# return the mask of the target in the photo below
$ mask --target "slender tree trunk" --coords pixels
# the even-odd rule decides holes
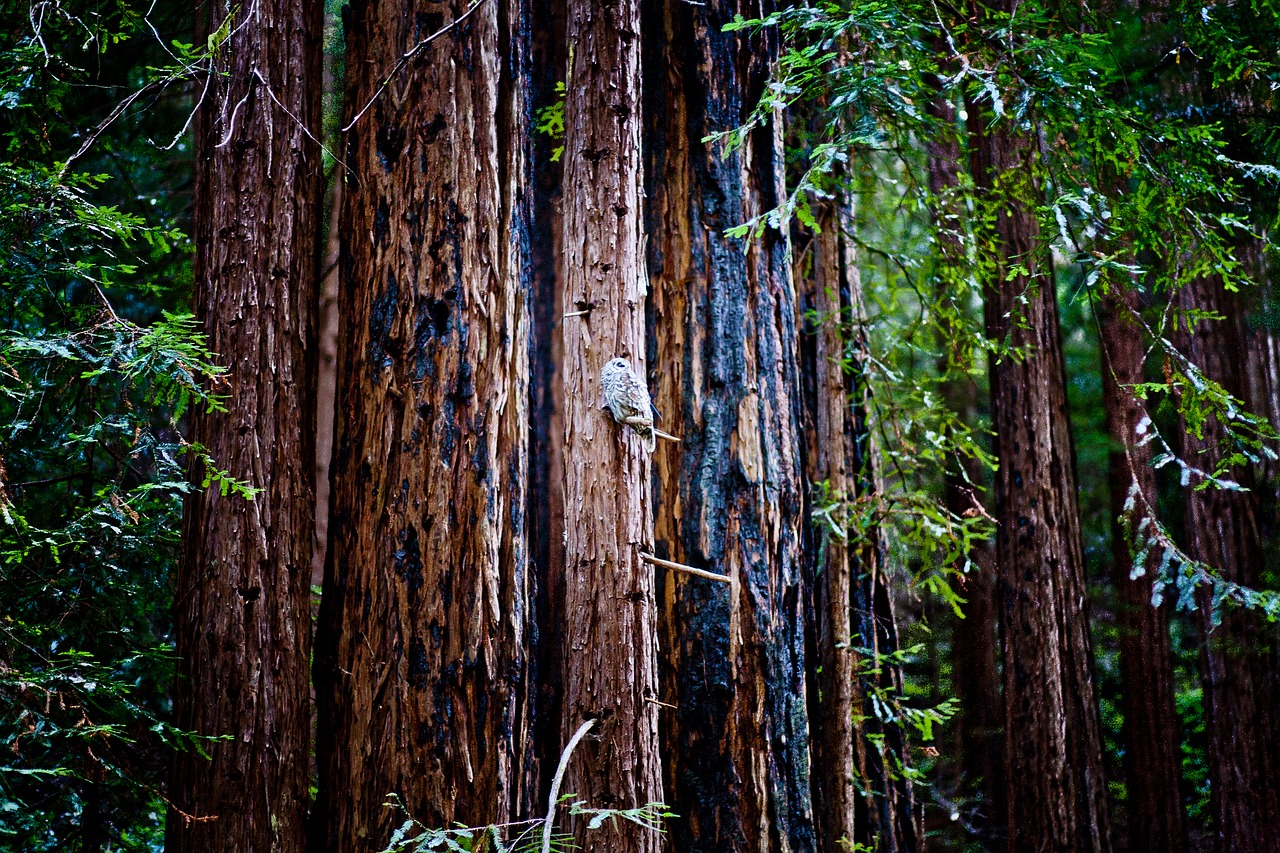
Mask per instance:
[[[993,356],[990,369],[992,410],[998,470],[995,477],[996,535],[1005,710],[1005,772],[1009,850],[1110,851],[1108,810],[1101,749],[1101,727],[1091,672],[1092,657],[1072,439],[1068,417],[1063,356],[1056,295],[1033,206],[1038,203],[1033,139],[1007,130],[1007,123],[986,131],[986,118],[972,107],[969,114],[976,117],[972,156],[975,182],[995,211],[992,251],[996,267],[988,275],[985,312],[988,337],[1021,353]]]
[[[645,66],[651,73],[645,95],[650,279],[650,361],[663,428],[684,437],[680,445],[661,445],[655,457],[655,542],[660,556],[730,576],[730,585],[665,571],[662,626],[662,698],[677,707],[661,709],[667,803],[681,818],[671,823],[671,845],[681,851],[813,851],[815,844],[810,796],[802,589],[804,494],[801,449],[795,298],[785,236],[771,230],[746,245],[724,232],[779,203],[783,170],[779,122],[756,131],[743,148],[724,156],[723,145],[701,140],[744,123],[766,80],[775,38],[721,31],[737,15],[756,18],[770,11],[746,1],[712,0],[700,7],[677,0],[651,0],[645,4]]]
[[[1145,356],[1141,331],[1133,317],[1139,307],[1138,291],[1129,288],[1104,294],[1097,307],[1102,347],[1102,380],[1108,432],[1113,444],[1109,462],[1112,523],[1112,577],[1119,593],[1118,620],[1125,753],[1124,764],[1129,795],[1127,821],[1129,850],[1186,850],[1180,791],[1179,731],[1174,703],[1173,661],[1168,618],[1169,605],[1152,607],[1152,583],[1159,561],[1154,554],[1142,569],[1146,572],[1135,577],[1130,542],[1122,518],[1133,488],[1155,505],[1156,485],[1150,445],[1138,445],[1137,425],[1146,413],[1130,389],[1143,381]],[[1130,525],[1138,523],[1141,512],[1129,514]]]
[[[882,852],[923,850],[924,840],[912,786],[904,771],[911,763],[905,735],[899,726],[882,722],[870,695],[878,690],[902,696],[901,669],[880,657],[898,650],[896,623],[886,572],[886,544],[881,529],[853,530],[840,512],[815,523],[809,594],[809,700],[812,729],[814,797],[821,851],[840,851],[858,843]],[[870,356],[857,256],[850,237],[855,226],[853,207],[843,193],[822,219],[820,232],[809,236],[803,302],[805,313],[817,319],[804,334],[805,399],[808,416],[808,469],[811,482],[827,484],[822,501],[850,505],[849,517],[867,515],[881,491],[877,469],[868,360]],[[872,649],[870,658],[857,650]]]
[[[639,555],[653,547],[650,508],[650,461],[635,433],[618,425],[602,407],[601,370],[615,356],[627,360],[640,378],[645,378],[645,296],[647,288],[641,220],[640,103],[640,18],[638,0],[621,0],[608,6],[587,0],[569,0],[567,20],[569,67],[565,113],[564,194],[564,312],[586,312],[563,320],[565,600],[565,669],[561,735],[565,742],[587,718],[597,720],[591,738],[576,749],[564,786],[592,807],[634,807],[662,800],[658,737],[656,618],[653,569]],[[659,850],[662,837],[640,826],[612,822],[588,835],[584,820],[574,826],[576,842],[586,850],[631,853]]]
[[[517,0],[503,0],[472,6],[463,0],[422,11],[411,1],[354,4],[347,18],[347,187],[343,195],[338,400],[330,533],[318,646],[320,787],[317,834],[325,851],[379,850],[401,816],[382,805],[390,794],[427,827],[501,822],[526,813],[530,595],[525,524],[528,421],[527,142],[527,7]],[[400,67],[396,59],[449,25],[453,28]]]
[[[219,468],[261,490],[252,501],[212,485],[189,498],[175,608],[179,677],[174,693],[176,725],[201,735],[230,737],[206,743],[211,759],[189,750],[175,754],[165,849],[172,851],[302,851],[305,842],[309,757],[310,568],[314,532],[313,501],[315,328],[321,151],[307,135],[319,129],[322,3],[261,1],[250,10],[218,4],[210,8],[214,29],[230,13],[232,27],[198,118],[195,205],[195,302],[213,349],[229,368],[224,411],[194,413],[194,440],[207,448]]]
[[[954,724],[961,768],[967,792],[981,794],[980,813],[974,824],[986,834],[993,828],[998,835],[1005,812],[1003,781],[1003,711],[998,660],[995,585],[995,556],[990,542],[981,542],[967,555],[971,566],[961,583],[960,591],[965,600],[963,622],[954,622],[952,636],[952,678],[961,713]],[[929,113],[943,125],[927,142],[929,186],[936,203],[934,211],[941,275],[937,293],[939,299],[950,298],[947,282],[952,274],[968,275],[969,264],[961,238],[963,207],[959,194],[963,157],[954,105],[940,96],[929,104]],[[949,408],[968,424],[977,423],[978,386],[967,374],[968,364],[955,364],[951,353],[945,352],[951,342],[945,338],[938,343],[945,354],[940,359],[939,369],[947,378],[941,390]],[[977,461],[964,460],[965,470],[948,470],[943,477],[944,506],[953,516],[962,517],[983,509],[977,486],[987,478]]]
[[[1255,612],[1227,611],[1218,626],[1212,625],[1209,589],[1200,595],[1208,762],[1217,850],[1223,853],[1280,849],[1280,796],[1274,783],[1277,776],[1275,735],[1279,702],[1275,632]],[[1219,571],[1225,580],[1256,588],[1261,581],[1264,557],[1253,471],[1239,466],[1226,474],[1249,491],[1185,490],[1187,554]],[[1218,278],[1193,280],[1181,293],[1182,308],[1219,313],[1224,320],[1199,322],[1184,336],[1183,351],[1194,365],[1233,394],[1246,394],[1244,373],[1248,362],[1239,298],[1227,292]],[[1213,418],[1196,434],[1183,427],[1183,458],[1201,470],[1213,470],[1222,457],[1223,429]]]

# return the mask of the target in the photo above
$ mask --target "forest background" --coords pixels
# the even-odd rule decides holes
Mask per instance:
[[[1108,3],[841,0],[775,7],[731,0],[478,0],[201,4],[4,0],[0,12],[0,842],[4,850],[539,850],[550,849],[671,850],[1280,850],[1280,656],[1276,634],[1280,395],[1276,246],[1280,13],[1270,1]],[[653,453],[600,409],[600,368],[617,355],[646,379],[665,432]]]

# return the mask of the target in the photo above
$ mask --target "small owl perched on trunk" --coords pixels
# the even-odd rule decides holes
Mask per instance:
[[[653,423],[653,406],[645,383],[635,373],[625,359],[615,357],[605,365],[601,374],[601,385],[605,404],[617,422],[631,427],[641,438],[646,451],[651,453],[655,450],[656,438]]]

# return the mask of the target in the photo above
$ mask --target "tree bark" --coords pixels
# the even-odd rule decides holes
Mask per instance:
[[[1148,558],[1143,573],[1135,578],[1130,539],[1123,522],[1126,503],[1134,486],[1153,506],[1156,499],[1156,481],[1150,445],[1137,445],[1137,426],[1146,413],[1132,392],[1132,386],[1144,381],[1145,355],[1141,331],[1134,318],[1141,304],[1136,289],[1114,289],[1102,296],[1096,308],[1102,347],[1101,365],[1107,429],[1112,441],[1109,470],[1112,523],[1112,575],[1119,595],[1118,622],[1123,719],[1124,765],[1128,792],[1127,835],[1130,850],[1185,850],[1187,845],[1180,790],[1179,728],[1174,703],[1173,660],[1169,629],[1169,604],[1152,607],[1152,582],[1159,564],[1158,554]],[[1130,529],[1142,519],[1141,511],[1129,514]]]
[[[839,851],[858,843],[882,852],[923,850],[924,840],[911,782],[902,771],[911,764],[905,732],[897,724],[882,722],[870,696],[880,690],[901,697],[903,684],[900,668],[880,658],[898,649],[896,622],[886,569],[886,542],[878,525],[866,530],[840,529],[815,517],[809,587],[808,626],[810,655],[808,698],[813,732],[813,787],[820,851]],[[826,209],[818,232],[809,236],[802,308],[814,320],[804,331],[804,386],[808,425],[807,466],[810,481],[827,485],[826,502],[844,502],[854,516],[867,514],[880,493],[868,360],[870,356],[860,274],[851,237],[855,225],[853,205],[843,193]]]
[[[1274,727],[1280,723],[1280,682],[1277,678],[1275,636],[1256,613],[1230,609],[1215,628],[1210,617],[1210,590],[1200,593],[1204,696],[1215,848],[1222,853],[1280,849],[1280,798],[1273,782],[1278,771]],[[1256,588],[1262,579],[1264,552],[1258,518],[1258,496],[1252,470],[1241,466],[1226,474],[1249,491],[1230,491],[1211,488],[1185,490],[1187,554],[1217,570],[1225,580]],[[1181,308],[1215,312],[1225,319],[1201,321],[1183,336],[1183,354],[1206,375],[1239,397],[1247,393],[1244,373],[1249,360],[1239,298],[1227,292],[1219,279],[1195,279],[1180,292]],[[1199,436],[1183,427],[1183,459],[1198,469],[1212,471],[1222,457],[1223,429],[1216,419],[1210,419]]]
[[[222,492],[216,483],[192,495],[186,506],[183,559],[177,584],[175,618],[179,678],[174,688],[175,725],[203,736],[231,736],[204,744],[210,759],[190,750],[175,754],[166,837],[168,851],[301,851],[304,847],[309,774],[310,566],[314,534],[313,493],[315,339],[321,150],[307,135],[318,131],[320,117],[322,4],[262,1],[251,12],[220,4],[208,9],[214,28],[230,13],[232,28],[197,119],[194,288],[197,314],[204,323],[211,347],[229,368],[224,411],[193,414],[193,440],[205,446],[219,468],[261,490],[253,500]]]
[[[347,123],[344,156],[348,185],[343,195],[338,395],[330,532],[318,641],[319,767],[318,840],[325,851],[380,849],[401,817],[382,805],[394,793],[409,814],[427,826],[483,825],[525,815],[529,806],[523,771],[528,756],[530,592],[525,524],[528,430],[527,117],[528,7],[517,0],[471,5],[462,0],[423,11],[411,2],[353,3],[347,18]],[[450,28],[401,67],[396,60],[445,28]]]
[[[995,268],[987,273],[985,317],[988,337],[1023,354],[993,355],[990,368],[992,410],[998,468],[994,489],[1005,714],[1005,773],[1009,850],[1107,851],[1111,849],[1101,746],[1101,727],[1091,672],[1092,657],[1073,450],[1065,389],[1065,371],[1055,290],[1033,208],[1040,194],[1033,178],[1036,160],[1033,140],[1002,125],[986,130],[987,118],[971,107],[970,115],[976,117],[972,154],[975,183],[995,213],[991,242]]]
[[[647,288],[641,218],[640,103],[640,17],[638,0],[603,5],[586,0],[570,0],[567,6],[567,38],[570,52],[565,111],[564,197],[564,312],[586,312],[563,320],[565,597],[565,670],[561,733],[564,743],[588,717],[598,721],[591,737],[573,754],[564,787],[592,807],[629,808],[663,800],[658,742],[656,650],[656,612],[653,570],[639,555],[653,547],[650,508],[650,461],[635,433],[614,422],[602,407],[601,368],[614,357],[625,358],[640,377],[645,377],[645,296]],[[662,837],[635,824],[611,822],[590,834],[580,819],[573,827],[576,843],[586,850],[631,853],[659,850]]]
[[[662,699],[677,707],[661,709],[668,805],[681,817],[669,827],[673,848],[688,851],[815,851],[810,795],[803,614],[804,493],[800,423],[796,305],[785,236],[771,230],[745,244],[725,231],[780,203],[784,170],[778,121],[755,131],[742,149],[728,152],[705,136],[741,125],[761,92],[778,45],[772,35],[722,32],[737,13],[751,19],[769,13],[757,3],[717,0],[698,7],[678,0],[651,0],[645,4],[645,66],[652,74],[645,96],[650,282],[649,362],[655,369],[654,397],[665,429],[683,437],[680,445],[661,445],[655,457],[655,540],[659,556],[727,575],[729,586],[666,570],[662,579]]]

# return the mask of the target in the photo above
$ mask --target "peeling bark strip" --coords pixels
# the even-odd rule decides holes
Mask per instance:
[[[226,413],[194,414],[194,440],[206,446],[220,467],[263,491],[252,501],[220,494],[216,486],[192,496],[186,506],[184,555],[175,601],[179,677],[174,688],[176,725],[205,736],[232,735],[207,745],[212,761],[190,750],[176,753],[169,798],[182,813],[217,818],[192,822],[170,810],[165,849],[176,851],[232,850],[259,853],[300,851],[304,848],[309,765],[310,566],[313,534],[314,381],[321,151],[306,135],[320,125],[322,3],[263,0],[235,15],[229,40],[197,120],[194,271],[196,312],[230,372]],[[216,28],[232,7],[215,3],[206,10]]]
[[[911,763],[902,727],[881,723],[869,697],[873,690],[902,695],[901,669],[881,661],[878,678],[867,670],[876,662],[862,659],[855,649],[872,649],[883,655],[898,650],[896,623],[885,568],[886,543],[881,529],[863,530],[855,547],[826,527],[815,528],[809,586],[810,706],[814,771],[814,798],[821,852],[834,853],[847,849],[844,839],[894,853],[923,849],[923,836],[912,785],[901,769]],[[802,307],[822,320],[806,330],[803,340],[808,442],[807,467],[811,482],[827,482],[833,500],[874,501],[880,489],[873,432],[862,288],[855,250],[849,238],[855,227],[854,212],[847,196],[842,196],[825,211],[820,233],[809,235]]]
[[[381,848],[399,817],[382,804],[395,793],[411,815],[430,827],[505,821],[524,813],[528,709],[529,584],[525,531],[528,401],[526,144],[527,7],[517,0],[488,0],[405,67],[346,136],[344,158],[352,176],[343,195],[338,398],[331,523],[318,648],[319,764],[318,835],[328,851],[366,851]],[[466,0],[423,9],[409,0],[354,2],[346,21],[349,110],[367,103],[399,55],[468,11]]]
[[[1101,341],[1103,394],[1108,432],[1112,442],[1109,465],[1113,581],[1119,593],[1118,626],[1125,752],[1124,767],[1128,792],[1127,834],[1130,849],[1175,852],[1188,849],[1182,812],[1178,723],[1174,703],[1173,655],[1169,631],[1170,600],[1158,608],[1151,605],[1153,583],[1160,557],[1153,553],[1147,561],[1145,574],[1134,579],[1130,542],[1121,520],[1133,483],[1153,504],[1157,493],[1150,445],[1138,445],[1136,428],[1145,411],[1133,394],[1132,385],[1143,382],[1145,357],[1142,334],[1133,315],[1141,307],[1135,283],[1102,296],[1097,313]]]
[[[996,543],[1004,677],[1008,846],[1011,851],[1053,850],[1110,851],[1109,823],[1101,748],[1101,726],[1091,674],[1092,662],[1072,438],[1068,418],[1061,334],[1054,284],[1041,256],[1042,240],[1031,206],[1042,197],[1034,181],[1035,153],[1032,138],[1001,128],[985,133],[986,116],[974,123],[973,170],[976,184],[996,207],[992,250],[995,266],[986,285],[986,335],[1026,355],[994,357],[990,366],[992,415],[999,468],[995,478]],[[1016,265],[1029,269],[1029,274],[1009,274]]]
[[[600,373],[607,360],[621,356],[644,376],[645,273],[640,215],[640,26],[638,0],[602,4],[591,0],[570,0],[566,9],[570,66],[565,109],[564,222],[564,312],[589,310],[589,314],[563,319],[565,606],[562,742],[590,716],[600,720],[592,734],[574,753],[564,788],[593,807],[634,807],[662,799],[657,733],[659,707],[644,700],[656,697],[656,628],[653,571],[639,555],[651,549],[649,460],[634,432],[619,426],[602,407]],[[584,820],[574,827],[576,842],[586,850],[631,853],[661,849],[661,836],[633,824],[613,822],[587,835]]]
[[[651,292],[649,354],[661,427],[683,437],[682,445],[659,446],[655,456],[655,537],[658,556],[730,576],[730,587],[666,570],[663,597],[662,698],[677,707],[662,710],[665,782],[671,807],[680,817],[670,823],[672,849],[684,851],[814,851],[815,843],[810,795],[802,588],[804,495],[799,418],[796,308],[784,237],[771,230],[747,246],[723,232],[778,204],[784,167],[777,126],[755,132],[747,146],[724,157],[722,144],[701,142],[709,134],[740,125],[759,94],[778,46],[772,34],[723,33],[736,13],[754,19],[771,11],[747,0],[711,0],[704,6],[676,0],[648,0],[645,5],[646,135]]]

